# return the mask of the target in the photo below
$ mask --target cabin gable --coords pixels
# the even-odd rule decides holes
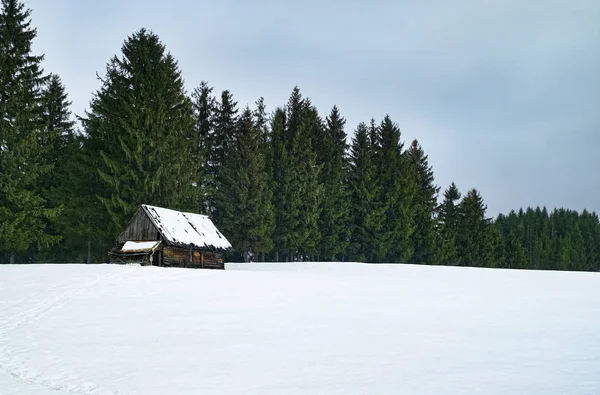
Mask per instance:
[[[161,240],[161,236],[160,233],[152,221],[148,216],[145,210],[139,208],[117,240],[118,243],[124,243],[127,241],[150,241]]]

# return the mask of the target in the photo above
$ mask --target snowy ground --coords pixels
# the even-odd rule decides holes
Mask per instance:
[[[516,271],[397,265],[319,264],[244,265],[232,263],[223,271],[104,265],[66,265],[0,266],[0,395],[79,394],[499,394],[600,394],[600,274]]]

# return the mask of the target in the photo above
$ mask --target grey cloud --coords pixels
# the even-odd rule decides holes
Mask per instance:
[[[81,113],[98,84],[94,72],[102,72],[109,57],[118,52],[125,37],[143,26],[156,31],[181,65],[189,91],[204,78],[218,90],[229,89],[242,106],[263,95],[270,110],[285,103],[294,84],[325,113],[336,103],[348,120],[349,133],[357,123],[388,114],[401,126],[406,143],[417,137],[428,153],[439,184],[444,188],[454,180],[463,191],[474,186],[481,190],[492,215],[528,205],[564,206],[579,209],[600,210],[596,197],[600,191],[600,180],[593,175],[600,164],[598,155],[600,114],[596,107],[600,99],[600,2],[594,0],[554,1],[465,1],[452,3],[393,1],[322,1],[288,2],[269,0],[250,2],[172,1],[168,7],[164,1],[146,0],[92,2],[29,0],[40,35],[35,48],[47,54],[47,70],[59,73],[69,89],[76,113]]]

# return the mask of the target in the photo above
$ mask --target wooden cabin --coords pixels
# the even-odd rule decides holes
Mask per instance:
[[[145,265],[201,268],[224,269],[223,254],[232,248],[231,244],[215,226],[208,216],[191,213],[186,213],[164,208],[147,205],[141,205],[117,239],[115,247],[109,252],[111,263],[137,263]]]

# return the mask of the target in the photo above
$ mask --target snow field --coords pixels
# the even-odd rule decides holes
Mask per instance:
[[[301,264],[228,264],[225,271],[106,265],[0,265],[0,395],[33,394],[396,394],[600,394],[600,277],[598,273],[545,272],[397,265],[334,264]]]

